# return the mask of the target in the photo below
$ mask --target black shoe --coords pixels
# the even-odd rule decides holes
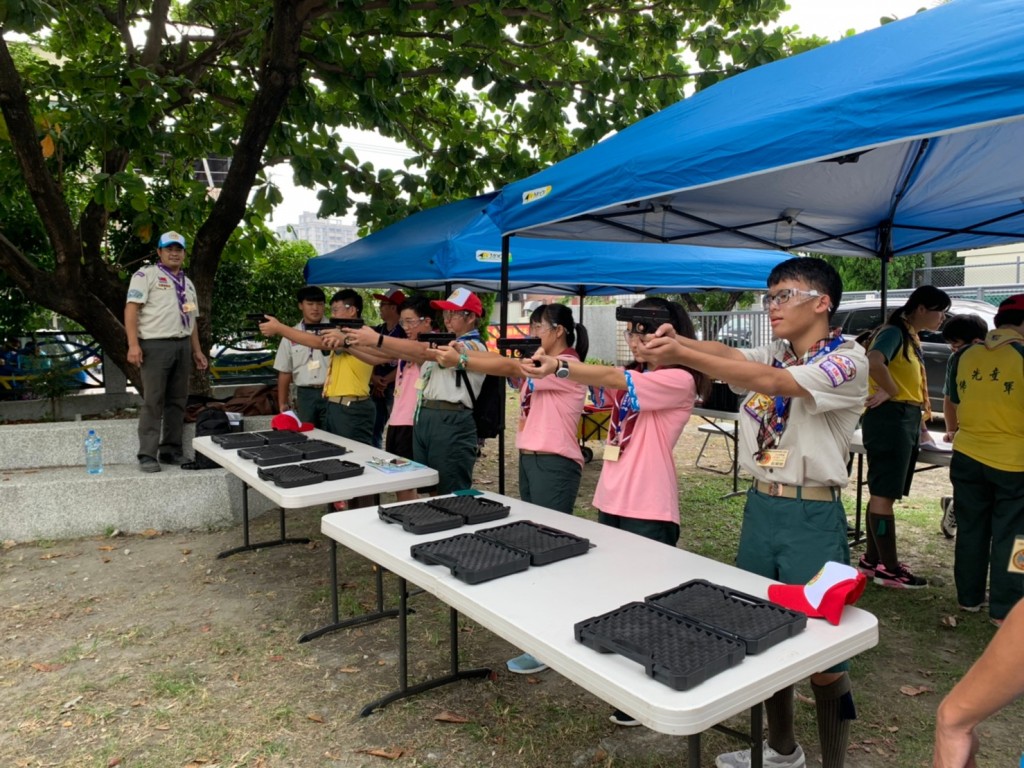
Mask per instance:
[[[139,458],[139,470],[146,473],[154,473],[162,471],[160,465],[157,460],[148,456]]]
[[[629,727],[642,725],[640,722],[631,716],[618,709],[616,709],[609,718],[611,722],[617,725]]]
[[[177,465],[182,465],[185,461],[184,456],[180,453],[161,453],[159,456],[159,461],[164,464]]]

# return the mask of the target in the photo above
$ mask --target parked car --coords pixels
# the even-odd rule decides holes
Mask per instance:
[[[719,329],[715,337],[718,342],[737,348],[748,348],[757,347],[767,343],[773,338],[767,313],[759,312],[739,314],[729,318],[725,324]]]
[[[925,361],[930,401],[934,415],[942,414],[942,392],[948,360],[951,352],[942,335],[941,328],[937,332],[925,331],[920,334]],[[842,302],[834,317],[833,325],[842,327],[844,337],[853,338],[882,324],[881,304],[879,298],[859,301]],[[954,298],[947,316],[972,313],[980,316],[988,324],[989,328],[993,328],[997,307],[982,301]],[[903,303],[897,299],[887,303],[887,314]]]

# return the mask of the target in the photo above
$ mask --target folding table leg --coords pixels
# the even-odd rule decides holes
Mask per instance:
[[[375,566],[376,586],[376,610],[370,613],[341,620],[339,614],[338,576],[337,557],[337,543],[334,539],[330,539],[330,551],[329,556],[332,608],[332,623],[301,635],[297,642],[302,643],[310,641],[337,630],[367,624],[386,618],[397,617],[399,609],[384,609],[383,600],[383,569]]]
[[[399,688],[391,693],[365,706],[360,712],[361,716],[367,716],[391,703],[446,684],[466,679],[487,677],[491,675],[490,668],[482,668],[459,670],[458,651],[458,613],[454,608],[450,608],[450,665],[449,674],[426,681],[412,686],[408,685],[408,657],[407,608],[408,593],[406,580],[399,577],[400,602],[398,619],[399,623]]]
[[[249,486],[242,480],[243,545],[241,546],[226,550],[217,555],[218,560],[238,553],[287,544],[304,544],[309,542],[309,538],[287,538],[285,524],[285,508],[279,508],[279,523],[280,539],[255,543],[250,543],[248,496]]]

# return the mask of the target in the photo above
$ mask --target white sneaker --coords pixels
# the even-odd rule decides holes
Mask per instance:
[[[802,748],[798,745],[791,755],[781,755],[773,749],[764,740],[763,745],[763,768],[804,768],[806,761]],[[716,768],[749,768],[751,764],[751,750],[747,749],[719,755],[716,759]]]

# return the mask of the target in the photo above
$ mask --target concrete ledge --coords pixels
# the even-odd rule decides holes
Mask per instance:
[[[113,528],[126,532],[137,532],[152,529],[167,531],[220,528],[238,525],[241,520],[243,487],[241,481],[222,470],[185,471],[175,467],[166,467],[160,473],[142,474],[134,464],[106,466],[101,475],[88,475],[82,467],[11,470],[0,472],[0,540],[29,541],[41,539],[62,539],[102,534]],[[250,518],[254,518],[273,509],[271,503],[259,494],[249,491]]]
[[[84,467],[84,439],[89,429],[95,429],[102,441],[104,467],[122,464],[136,465],[137,461],[138,439],[137,435],[138,419],[110,419],[9,425],[2,425],[3,443],[0,447],[0,470],[23,469],[46,467]],[[245,420],[245,428],[250,431],[269,429],[271,416],[247,416]],[[184,445],[186,457],[192,458],[191,442],[194,436],[194,424],[185,424]]]

